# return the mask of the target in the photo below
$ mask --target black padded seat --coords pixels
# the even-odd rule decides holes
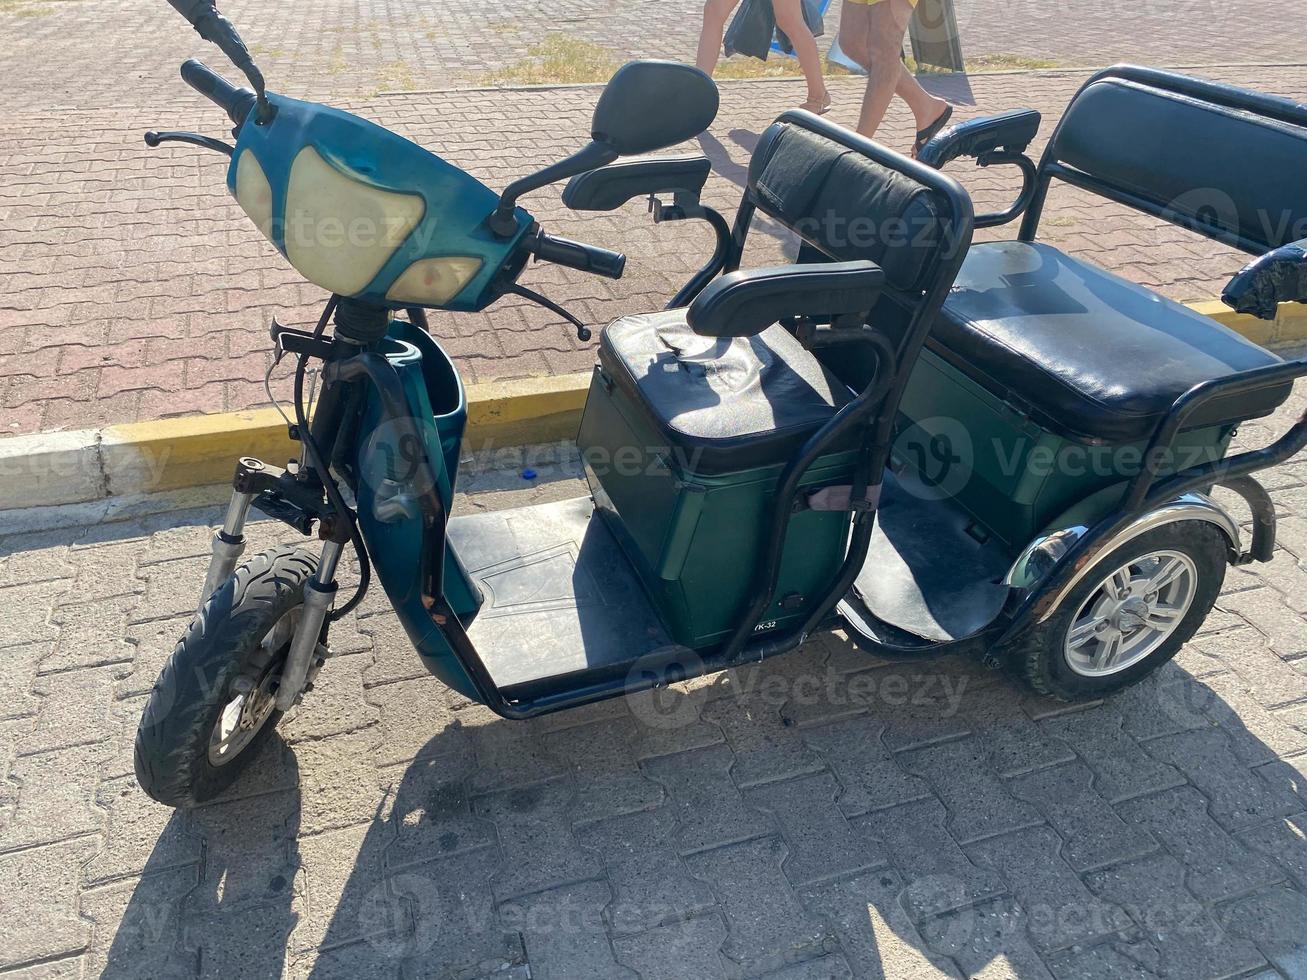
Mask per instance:
[[[684,466],[699,474],[720,474],[787,462],[807,438],[851,400],[852,394],[784,329],[775,325],[750,338],[714,338],[697,335],[687,326],[685,308],[619,318],[605,329],[599,342],[599,362],[608,375],[644,413],[647,420]]]
[[[972,245],[929,342],[931,349],[992,390],[1030,408],[1043,424],[1069,435],[1113,444],[1147,440],[1178,397],[1197,383],[1278,362],[1279,358],[1211,319],[1089,263],[1071,257],[1044,243],[1001,242]],[[1192,425],[1227,423],[1268,415],[1287,399],[1291,383],[1247,395],[1227,396],[1195,415]]]

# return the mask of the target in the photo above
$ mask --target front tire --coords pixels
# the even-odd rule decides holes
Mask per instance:
[[[1202,624],[1219,596],[1226,572],[1228,543],[1221,530],[1203,521],[1179,521],[1149,531],[1098,560],[1043,624],[1035,627],[1011,658],[1012,667],[1037,691],[1065,701],[1097,698],[1136,683],[1176,655]]]
[[[209,800],[231,785],[255,756],[282,716],[275,708],[276,683],[298,621],[305,586],[316,570],[316,557],[302,549],[278,548],[259,554],[242,565],[213,594],[193,620],[156,681],[140,721],[135,744],[134,763],[138,783],[154,800],[175,807],[190,807]]]

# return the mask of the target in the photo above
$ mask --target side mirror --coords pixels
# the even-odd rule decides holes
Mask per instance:
[[[487,220],[492,233],[507,239],[517,232],[516,203],[521,196],[540,187],[605,166],[621,156],[647,153],[690,139],[706,130],[716,117],[720,94],[711,78],[695,67],[668,61],[633,61],[618,69],[602,92],[592,118],[592,141],[580,151],[544,169],[510,184],[504,191],[497,207]]]
[[[710,77],[696,67],[669,61],[644,60],[627,63],[613,75],[602,93],[593,115],[592,138],[613,148],[621,156],[649,153],[690,139],[705,131],[714,121],[719,105],[719,91]]]

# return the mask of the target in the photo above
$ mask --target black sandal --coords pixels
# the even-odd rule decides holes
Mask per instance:
[[[914,159],[918,156],[922,148],[948,124],[954,108],[950,105],[946,104],[945,108],[937,119],[924,129],[917,132],[912,154]]]

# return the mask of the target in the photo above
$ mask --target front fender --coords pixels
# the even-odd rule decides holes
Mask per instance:
[[[439,553],[444,564],[445,599],[466,627],[481,605],[481,595],[449,543],[443,526],[425,531],[417,508],[408,506],[403,487],[411,474],[412,452],[422,451],[429,461],[447,514],[451,506],[466,411],[465,393],[451,360],[426,333],[406,323],[395,321],[390,330],[387,357],[398,372],[422,443],[420,447],[403,446],[391,424],[384,420],[376,394],[370,391],[356,442],[357,503],[359,526],[377,577],[408,636],[430,673],[465,697],[480,701],[474,682],[422,602],[422,556]]]

